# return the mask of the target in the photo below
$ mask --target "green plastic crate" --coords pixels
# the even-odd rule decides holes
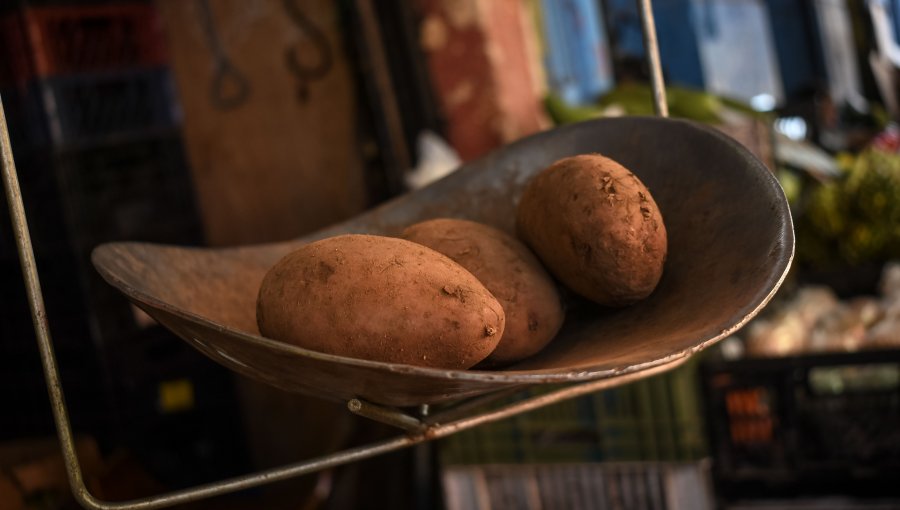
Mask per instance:
[[[678,369],[620,387],[562,402],[511,418],[454,435],[440,442],[441,461],[445,464],[536,463],[618,461],[693,461],[705,457],[708,450],[705,440],[696,361],[690,361]],[[556,388],[529,389],[527,396],[541,395]]]

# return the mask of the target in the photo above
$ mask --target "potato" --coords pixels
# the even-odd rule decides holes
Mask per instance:
[[[367,235],[343,235],[311,243],[284,257],[264,277],[257,300],[257,320],[260,331],[264,336],[320,352],[376,361],[452,369],[466,369],[486,358],[496,347],[504,331],[505,316],[501,305],[473,275],[445,256],[421,245],[400,239]]]
[[[507,364],[529,357],[544,348],[557,333],[564,319],[562,304],[554,282],[531,251],[515,238],[493,227],[469,221],[456,219],[436,219],[419,223],[404,230],[402,237],[433,249],[451,258],[478,278],[502,305],[506,318],[505,331],[496,349],[485,361],[485,366]]]
[[[629,305],[650,295],[660,280],[667,252],[667,235],[661,214],[650,192],[634,174],[613,160],[597,154],[570,157],[559,160],[533,178],[526,186],[517,209],[517,229],[519,234],[558,279],[575,292],[601,305],[610,306]]]

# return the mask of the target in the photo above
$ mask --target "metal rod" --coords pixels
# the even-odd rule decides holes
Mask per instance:
[[[17,249],[21,266],[30,310],[48,390],[52,411],[58,434],[71,487],[84,487],[78,459],[76,454],[71,427],[66,409],[62,386],[51,340],[47,316],[25,212],[11,145],[4,107],[0,96],[0,149],[4,190],[6,195]]]
[[[668,117],[669,115],[665,88],[661,65],[655,22],[652,7],[651,0],[638,0],[640,15],[642,23],[643,40],[651,75],[651,82],[654,104],[654,109],[657,115],[661,117]]]
[[[441,410],[424,418],[423,421],[430,425],[436,425],[453,421],[466,417],[474,413],[478,409],[483,408],[491,403],[503,398],[508,397],[523,390],[523,386],[517,386],[498,391],[479,397],[471,398],[447,408]]]
[[[397,427],[408,431],[415,432],[423,430],[425,425],[422,421],[397,409],[369,403],[359,399],[350,399],[347,404],[348,409],[355,414],[383,423]]]
[[[81,505],[92,510],[151,510],[194,501],[280,481],[346,464],[404,448],[426,440],[425,436],[402,436],[285,466],[165,494],[138,500],[111,503],[98,500],[82,485],[76,491],[76,497]]]
[[[645,370],[605,379],[565,387],[555,391],[501,407],[495,410],[430,428],[426,432],[430,439],[449,436],[457,432],[510,417],[519,414],[537,409],[541,407],[573,398],[622,385],[670,370],[684,363],[689,358],[683,357],[662,365]]]

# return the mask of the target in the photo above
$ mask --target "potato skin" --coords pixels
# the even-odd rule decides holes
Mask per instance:
[[[505,318],[501,305],[473,275],[448,258],[426,247],[402,239],[365,235],[343,235],[311,243],[284,257],[264,276],[257,302],[257,319],[260,331],[264,336],[316,351],[362,359],[448,369],[466,369],[478,363],[493,351],[503,334]]]
[[[597,303],[607,306],[625,306],[645,298],[651,294],[660,280],[667,252],[667,235],[661,214],[649,191],[635,175],[613,160],[597,154],[570,157],[559,160],[533,178],[524,191],[517,209],[517,229],[520,236],[535,252],[553,274],[573,291]]]
[[[563,322],[564,314],[560,296],[553,280],[530,250],[515,238],[493,227],[461,219],[435,219],[416,224],[403,231],[402,237],[433,249],[449,257],[473,274],[498,299],[507,317],[504,333],[497,347],[483,363],[487,366],[510,364],[535,354],[546,346],[558,332]]]

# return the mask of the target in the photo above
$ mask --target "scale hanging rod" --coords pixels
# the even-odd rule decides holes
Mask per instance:
[[[646,55],[650,69],[654,108],[656,115],[662,117],[668,117],[669,115],[664,82],[661,65],[655,22],[652,7],[651,0],[638,0],[639,4],[639,8],[642,25],[643,38]]]

